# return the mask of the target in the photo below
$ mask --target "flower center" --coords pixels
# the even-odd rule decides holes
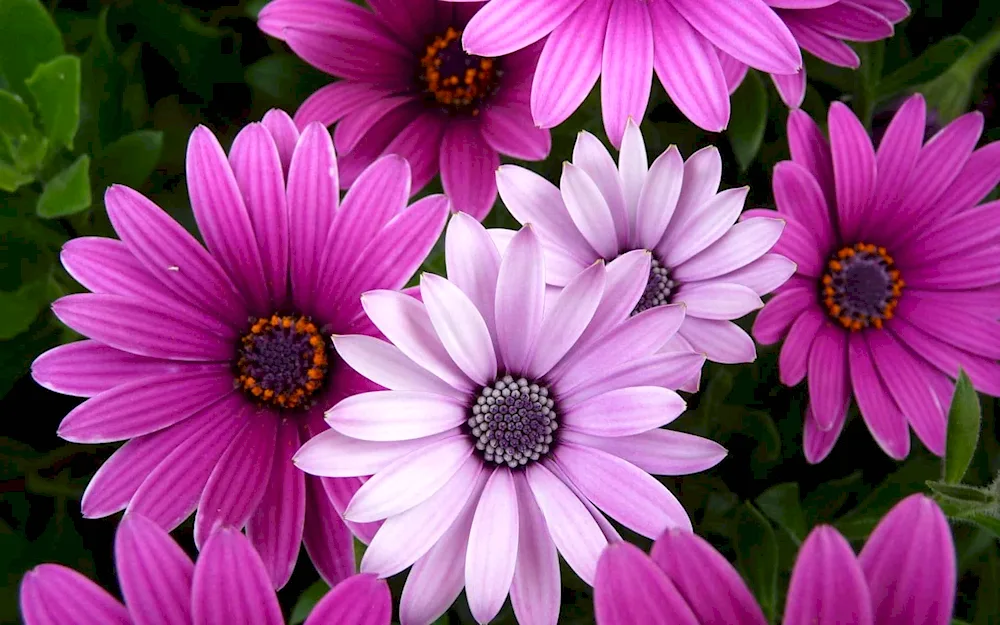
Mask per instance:
[[[672,293],[679,284],[670,278],[669,271],[656,257],[652,258],[648,282],[639,301],[631,313],[631,317],[652,308],[670,303]]]
[[[506,375],[481,390],[470,411],[471,415],[467,423],[471,435],[475,440],[476,447],[486,462],[516,468],[538,460],[548,454],[553,443],[553,435],[557,428],[557,416],[553,400],[546,386],[521,378]]]
[[[861,242],[841,249],[828,261],[826,273],[821,278],[820,297],[830,316],[839,321],[847,329],[855,332],[869,327],[882,328],[884,321],[892,318],[905,284],[885,248]]]
[[[280,409],[307,409],[312,406],[315,394],[324,386],[328,372],[327,346],[316,325],[307,316],[280,316],[276,314],[254,320],[248,333],[243,336],[237,348],[236,369],[238,383],[248,396],[261,404]]]
[[[462,32],[450,26],[444,35],[437,36],[426,48],[426,52],[420,63],[419,79],[430,102],[443,107],[452,114],[462,113],[474,116],[479,115],[481,103],[496,92],[500,75],[495,59],[470,55],[463,50],[461,42]]]

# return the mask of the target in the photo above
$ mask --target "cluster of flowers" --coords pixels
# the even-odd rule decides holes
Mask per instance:
[[[784,340],[779,363],[783,383],[810,385],[804,445],[808,461],[820,462],[835,445],[853,397],[876,441],[894,459],[908,455],[911,429],[932,452],[942,454],[953,379],[962,367],[980,391],[1000,393],[1000,238],[1000,205],[980,203],[1000,180],[1000,143],[977,149],[983,118],[970,113],[925,142],[924,101],[916,95],[901,108],[876,150],[858,119],[841,103],[829,109],[829,140],[807,114],[793,110],[787,124],[792,157],[774,173],[775,210],[743,210],[747,189],[719,190],[723,163],[713,147],[685,158],[673,147],[650,162],[639,128],[654,68],[678,107],[699,125],[718,130],[728,119],[728,95],[750,66],[772,73],[785,101],[797,106],[805,86],[798,45],[833,63],[857,64],[843,39],[883,38],[908,11],[902,0],[770,0],[596,0],[494,0],[488,3],[427,0],[370,0],[373,12],[345,0],[274,0],[261,12],[260,25],[313,64],[343,79],[315,93],[292,118],[277,110],[240,131],[228,153],[203,126],[192,132],[186,178],[203,245],[157,206],[129,187],[112,186],[104,201],[119,239],[81,238],[66,244],[61,262],[89,292],[58,299],[53,312],[87,340],[56,348],[35,360],[33,378],[53,391],[89,398],[62,420],[59,436],[82,444],[127,440],[96,473],[82,500],[85,517],[125,513],[115,548],[125,607],[75,573],[49,565],[27,574],[21,602],[28,625],[88,623],[283,623],[273,591],[288,582],[302,546],[333,589],[307,623],[388,624],[393,608],[384,579],[411,567],[397,612],[403,625],[430,624],[465,590],[473,617],[486,624],[509,598],[521,624],[554,625],[560,608],[559,555],[582,580],[596,585],[597,616],[602,625],[653,623],[764,623],[760,612],[728,562],[694,534],[685,509],[653,475],[684,475],[712,468],[727,452],[710,440],[662,428],[686,409],[678,390],[696,392],[703,362],[738,363],[755,359],[755,342],[734,321],[761,307],[752,332],[762,344]],[[954,589],[954,554],[947,523],[932,501],[918,496],[901,502],[874,533],[859,560],[834,530],[818,528],[803,545],[784,622],[948,623]],[[619,161],[592,135],[581,133],[558,187],[524,168],[499,164],[499,153],[539,160],[550,151],[547,130],[573,112],[601,73],[606,125]],[[424,273],[417,288],[404,289],[443,232],[447,278]],[[196,566],[166,534],[195,512]],[[486,229],[479,223],[498,195],[522,229]],[[609,519],[657,542],[651,561],[624,543]],[[445,193],[407,203],[440,170]],[[353,538],[369,545],[355,576]]]

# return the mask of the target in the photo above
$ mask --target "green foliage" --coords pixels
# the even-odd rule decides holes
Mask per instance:
[[[753,505],[746,503],[739,511],[736,518],[734,547],[737,554],[737,563],[740,570],[769,620],[773,620],[777,609],[778,551],[778,543],[773,529],[767,520]]]
[[[768,94],[757,71],[750,71],[743,83],[732,96],[731,108],[732,112],[727,134],[735,156],[741,170],[745,171],[751,164],[761,148],[768,119]]]
[[[63,53],[64,49],[61,34],[51,17],[38,0],[3,0],[0,4],[0,70],[5,83],[25,99],[28,95],[24,82],[34,73],[37,66]]]
[[[77,213],[91,206],[91,199],[89,173],[90,157],[85,154],[79,157],[73,163],[46,182],[42,193],[38,200],[37,213],[39,217],[47,219],[63,217]]]
[[[34,98],[47,137],[52,143],[64,146],[69,150],[73,150],[73,141],[79,124],[80,110],[80,60],[77,56],[64,55],[37,66],[31,77],[25,83]]]
[[[958,378],[952,403],[949,411],[944,469],[944,481],[953,484],[960,483],[969,466],[978,443],[981,421],[981,411],[978,397],[966,373],[961,371]]]

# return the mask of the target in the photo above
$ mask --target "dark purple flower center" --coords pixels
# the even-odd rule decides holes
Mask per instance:
[[[235,366],[238,384],[249,397],[260,404],[279,409],[307,409],[311,407],[316,395],[325,384],[328,372],[327,346],[316,325],[307,316],[282,316],[274,315],[253,320],[250,329],[238,343]]]
[[[521,378],[506,375],[482,389],[471,407],[467,426],[478,450],[487,463],[517,468],[539,460],[550,452],[558,425],[554,399],[546,386]]]
[[[670,303],[672,296],[678,285],[670,276],[669,271],[665,265],[653,257],[651,263],[649,277],[646,287],[639,301],[631,313],[632,316],[652,308]]]
[[[478,115],[483,101],[495,93],[501,73],[495,59],[467,54],[462,47],[461,40],[462,32],[450,26],[444,34],[436,37],[427,45],[425,53],[420,62],[418,78],[430,104],[443,108],[452,114]]]
[[[827,263],[827,270],[820,281],[820,299],[831,317],[839,321],[844,328],[856,332],[869,327],[882,328],[884,321],[892,318],[905,284],[892,258],[883,247],[862,242],[839,249]]]

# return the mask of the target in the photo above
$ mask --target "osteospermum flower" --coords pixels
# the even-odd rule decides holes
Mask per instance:
[[[834,103],[829,111],[829,144],[812,119],[798,110],[790,115],[788,131],[793,160],[776,165],[773,190],[779,213],[788,223],[775,249],[797,263],[797,273],[761,311],[752,331],[759,342],[769,344],[784,339],[779,361],[781,381],[790,387],[808,377],[810,405],[806,413],[804,450],[808,461],[819,462],[829,453],[842,430],[852,395],[877,444],[897,460],[909,454],[909,426],[929,450],[940,456],[944,450],[947,413],[959,368],[964,368],[979,391],[1000,395],[1000,266],[995,262],[1000,250],[1000,204],[976,205],[1000,182],[1000,142],[975,150],[984,124],[979,112],[961,116],[924,144],[925,102],[919,94],[908,100],[895,117],[876,151],[860,122],[844,104]],[[748,216],[775,215],[773,211],[751,211]]]
[[[924,495],[913,495],[898,503],[877,525],[858,557],[844,537],[829,525],[814,528],[801,547],[792,574],[782,623],[790,625],[948,625],[951,621],[956,585],[956,555],[948,520],[934,501]],[[676,625],[768,625],[759,606],[733,566],[706,541],[690,532],[668,530],[655,542],[649,557],[627,542],[608,546],[598,565],[595,588],[596,625],[651,625],[665,623]]]
[[[550,133],[533,125],[528,103],[530,85],[539,50],[526,49],[516,53],[478,56],[464,52],[460,35],[479,3],[456,5],[436,0],[370,0],[371,11],[348,0],[273,0],[260,12],[259,27],[267,34],[286,41],[299,56],[322,71],[342,79],[310,95],[294,116],[300,126],[316,120],[326,125],[337,124],[334,134],[344,182],[351,185],[360,172],[382,154],[395,153],[407,158],[413,169],[413,193],[421,190],[440,170],[443,187],[455,207],[482,220],[496,201],[495,173],[500,153],[524,160],[543,160],[550,151]]]
[[[716,0],[492,0],[468,22],[462,44],[471,53],[490,57],[508,54],[546,38],[531,89],[531,111],[536,123],[545,129],[562,123],[578,108],[601,76],[602,111],[608,136],[615,146],[620,145],[628,117],[641,121],[647,107],[654,70],[676,106],[696,125],[713,132],[724,130],[730,117],[730,93],[720,56],[727,54],[750,66],[775,74],[795,74],[802,66],[801,52],[793,35],[769,5],[796,6],[809,0]]]
[[[530,171],[514,166],[502,166],[497,174],[500,195],[511,214],[523,224],[532,223],[544,247],[548,283],[562,288],[579,272],[599,258],[610,261],[633,250],[651,251],[651,266],[646,287],[632,314],[665,304],[682,304],[687,307],[684,320],[668,349],[704,353],[712,361],[728,363],[751,362],[756,354],[753,340],[732,321],[762,306],[761,296],[776,288],[794,273],[794,265],[782,256],[768,252],[783,230],[779,219],[756,218],[735,225],[749,190],[745,187],[718,192],[722,168],[719,152],[713,147],[702,149],[685,162],[674,146],[648,165],[643,138],[636,124],[628,124],[617,167],[606,149],[592,134],[580,133],[571,162],[564,165],[560,189]],[[493,229],[493,238],[501,249],[514,233]]]
[[[26,573],[20,588],[20,606],[25,625],[283,625],[285,621],[266,568],[259,555],[241,533],[231,528],[220,528],[210,536],[195,564],[160,526],[143,517],[131,513],[120,523],[115,540],[115,566],[125,605],[83,575],[62,565],[44,564]],[[356,575],[341,582],[318,602],[306,620],[304,625],[390,625],[392,602],[388,586],[373,575]]]
[[[360,308],[359,293],[374,288],[399,288],[406,282],[439,237],[449,210],[444,196],[430,196],[408,208],[409,167],[398,155],[381,159],[364,172],[341,204],[336,157],[328,130],[317,122],[299,134],[286,114],[271,111],[261,124],[250,124],[236,137],[228,158],[211,132],[202,126],[193,132],[188,146],[187,179],[194,214],[207,249],[155,204],[129,188],[114,185],[105,195],[107,213],[121,240],[89,237],[68,241],[61,256],[66,270],[92,293],[68,295],[52,305],[57,317],[89,339],[55,348],[34,361],[32,372],[36,382],[57,392],[91,398],[66,415],[57,433],[69,441],[89,443],[129,440],[96,472],[83,497],[84,516],[103,517],[128,507],[169,529],[178,526],[196,507],[195,540],[200,546],[216,525],[244,526],[278,587],[291,575],[302,541],[320,573],[332,584],[352,573],[354,564],[351,536],[338,515],[360,484],[359,478],[320,481],[295,470],[290,459],[301,443],[325,428],[323,410],[345,396],[377,388],[343,364],[328,338],[331,332],[376,333]],[[355,527],[360,537],[369,538],[374,528]]]
[[[857,53],[844,41],[861,42],[872,42],[892,37],[895,25],[907,17],[911,11],[905,0],[765,0],[790,31],[799,46],[822,60],[837,66],[855,69],[861,65]],[[771,77],[782,99],[789,107],[798,108],[803,102],[806,86],[806,72],[803,67],[795,74],[778,74],[772,73]],[[732,92],[741,84],[749,68],[748,64],[720,51],[719,57]]]
[[[683,321],[683,307],[666,305],[629,317],[642,294],[651,256],[640,250],[609,263],[595,262],[554,297],[545,290],[543,249],[531,227],[521,229],[501,255],[484,229],[467,214],[453,216],[446,238],[448,279],[426,273],[421,280],[421,302],[384,290],[364,294],[364,309],[390,342],[363,336],[334,337],[340,355],[359,372],[390,390],[354,396],[335,405],[326,416],[332,430],[313,439],[295,456],[296,465],[313,474],[331,476],[373,475],[357,493],[344,514],[356,523],[385,520],[362,559],[361,570],[389,577],[413,565],[401,598],[400,617],[403,625],[426,625],[443,613],[464,587],[473,616],[484,624],[497,614],[509,593],[520,623],[556,624],[560,605],[558,552],[583,580],[591,583],[601,549],[618,535],[599,510],[640,534],[656,537],[665,527],[691,527],[686,513],[674,496],[649,474],[686,474],[714,466],[726,452],[712,441],[660,428],[683,412],[685,402],[671,389],[693,376],[705,360],[697,354],[656,354]]]

